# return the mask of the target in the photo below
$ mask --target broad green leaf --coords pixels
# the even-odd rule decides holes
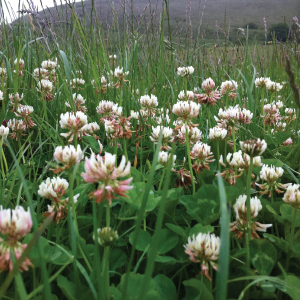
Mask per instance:
[[[158,274],[154,279],[155,286],[156,290],[159,294],[162,299],[168,300],[172,300],[176,299],[176,288],[172,280],[166,276],[162,274]]]
[[[141,230],[139,233],[138,238],[136,245],[136,249],[140,251],[145,251],[145,250],[151,243],[151,234],[146,231]],[[129,241],[132,245],[133,243],[133,241],[134,233],[131,233],[129,236]]]
[[[193,278],[182,282],[184,283],[186,294],[184,300],[203,300],[201,299],[210,300],[214,300],[214,298],[211,292],[204,283],[204,280],[203,282],[195,278]]]
[[[259,240],[255,240],[251,241],[250,246],[250,255],[252,264],[257,271],[258,271],[260,275],[269,275],[274,267],[276,263],[277,259],[277,251],[270,241],[269,241],[265,239],[260,241]]]

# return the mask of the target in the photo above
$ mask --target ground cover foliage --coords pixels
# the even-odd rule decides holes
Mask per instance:
[[[149,23],[150,30],[145,34],[126,24],[110,39],[100,22],[87,29],[72,9],[71,26],[56,32],[34,19],[34,13],[13,25],[1,24],[0,138],[0,299],[177,299],[297,299],[299,293],[300,197],[299,182],[300,134],[299,121],[299,25],[296,17],[293,21],[293,36],[285,43],[280,43],[273,35],[270,45],[249,44],[247,27],[240,31],[243,38],[237,46],[232,45],[225,33],[220,47],[210,47],[202,40],[175,43],[168,25],[170,17],[166,1],[164,16],[155,24]]]

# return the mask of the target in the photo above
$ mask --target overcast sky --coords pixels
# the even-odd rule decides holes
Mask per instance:
[[[32,2],[37,6],[39,10],[42,8],[41,3],[42,2],[44,8],[49,7],[53,7],[55,2],[59,5],[61,2],[62,1],[62,3],[65,3],[65,0],[20,0],[0,0],[0,3],[2,3],[3,10],[4,12],[4,17],[9,21],[7,22],[11,22],[9,14],[5,4],[5,2],[11,11],[11,9],[15,12],[16,16],[18,14],[17,12],[19,8],[19,1],[20,3],[20,7],[22,10],[23,4],[27,7],[25,8],[29,8],[28,2],[30,3]],[[82,0],[80,0],[75,0],[75,2],[78,2]],[[72,4],[74,1],[74,0],[70,0]]]

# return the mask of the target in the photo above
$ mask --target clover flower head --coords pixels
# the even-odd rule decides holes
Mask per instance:
[[[188,237],[188,243],[184,246],[185,250],[185,253],[189,255],[191,261],[197,263],[201,263],[201,273],[205,276],[211,281],[209,274],[209,263],[217,271],[217,266],[215,262],[218,260],[220,251],[220,238],[210,233],[206,234],[200,233],[195,237],[193,234],[193,238]]]
[[[194,68],[191,66],[187,66],[189,67],[178,67],[177,71],[177,75],[184,77],[185,76],[192,75],[194,72]]]

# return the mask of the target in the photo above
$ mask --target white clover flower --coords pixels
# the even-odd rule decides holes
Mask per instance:
[[[105,127],[105,131],[109,134],[113,134],[115,131],[114,123],[112,121],[106,120],[105,121],[105,125],[104,123]]]
[[[297,113],[296,112],[296,110],[292,108],[286,108],[285,110],[285,114],[290,115]]]
[[[133,112],[135,111],[131,110],[130,115],[132,119],[134,119],[138,120],[139,118],[139,113],[137,112]]]
[[[79,144],[77,147],[77,149],[72,145],[69,146],[65,146],[64,148],[61,146],[59,146],[55,148],[54,157],[57,162],[69,167],[73,166],[74,165],[80,161],[83,157],[83,153]]]
[[[160,151],[158,155],[158,163],[164,166],[165,167],[167,167],[169,161],[171,157],[171,154],[167,152],[164,151]],[[173,164],[172,164],[174,167],[176,159],[176,155],[173,155]]]
[[[107,81],[105,77],[103,75],[101,78],[101,85],[106,85],[107,83]]]
[[[267,82],[266,83],[266,89],[271,92],[279,92],[283,87],[284,86],[279,83],[273,82],[274,81],[269,81]]]
[[[85,80],[81,78],[73,78],[75,79],[71,79],[70,84],[72,87],[81,86],[83,86],[85,84]]]
[[[191,101],[194,100],[194,92],[192,91],[187,91],[187,96],[187,100]],[[180,92],[178,96],[178,99],[183,100],[183,101],[186,100],[186,98],[185,91],[183,90],[181,91]]]
[[[88,133],[89,134],[94,135],[95,133],[96,132],[100,130],[100,126],[95,122],[90,123],[87,124],[83,127],[82,127],[81,131],[84,131]]]
[[[3,93],[0,89],[0,101],[4,100],[3,99]]]
[[[121,79],[129,74],[129,71],[123,72],[123,66],[121,69],[118,65],[117,69],[116,67],[114,71],[114,76],[118,78],[122,78]]]
[[[39,80],[39,77],[41,77],[41,79],[48,79],[49,74],[47,70],[42,68],[37,68],[35,69],[34,69],[33,73],[33,77],[37,80]]]
[[[152,109],[158,106],[158,101],[156,96],[151,94],[151,97],[148,95],[141,96],[140,101],[141,105],[147,109]]]
[[[32,220],[30,210],[25,211],[22,206],[18,206],[14,209],[3,209],[2,204],[0,207],[0,232],[1,234],[18,240],[22,238],[28,234],[31,230],[32,226]],[[0,241],[3,241],[2,238]]]
[[[272,183],[276,181],[282,176],[284,172],[283,168],[279,167],[272,166],[272,164],[270,168],[269,166],[264,164],[260,172],[260,178],[263,180],[269,182],[267,183]]]
[[[215,128],[210,128],[209,135],[209,139],[214,140],[224,140],[226,138],[227,134],[227,130],[219,127],[213,127]]]
[[[269,77],[268,78],[262,77],[260,78],[256,78],[255,81],[255,86],[256,88],[260,87],[263,88],[265,87],[267,82],[271,81]]]
[[[251,111],[244,108],[242,109],[237,105],[234,107],[230,106],[226,109],[220,108],[219,111],[218,116],[224,121],[229,122],[229,125],[232,125],[240,123],[250,124],[253,116],[253,112],[252,114]],[[219,121],[217,117],[216,116],[215,119],[218,123]]]
[[[246,220],[246,212],[247,208],[246,205],[247,195],[240,195],[237,200],[233,207],[236,215],[236,219],[238,220],[243,219],[241,220]],[[262,208],[261,202],[256,196],[251,198],[250,199],[250,213],[251,219],[252,219],[256,218],[259,212]]]
[[[29,114],[33,113],[34,109],[32,106],[24,105],[20,106],[17,109],[17,110],[16,114],[21,115],[31,115]]]
[[[53,179],[48,178],[47,177],[46,182],[42,182],[39,186],[38,194],[42,197],[56,201],[59,201],[61,196],[65,194],[69,186],[69,184],[66,180],[59,177],[55,178],[51,178]]]
[[[264,140],[256,139],[252,139],[254,140],[240,141],[240,144],[241,150],[250,156],[253,157],[262,155],[262,154],[267,148],[267,144]]]
[[[184,101],[178,101],[177,103],[173,105],[173,107],[172,112],[180,118],[183,122],[187,121],[187,122],[191,119],[196,118],[199,114],[200,107],[201,107],[199,103],[197,103],[189,101],[188,102]]]
[[[284,105],[282,101],[278,100],[278,102],[277,100],[275,104],[277,108],[277,109],[281,109]]]
[[[292,206],[299,209],[300,207],[300,191],[299,189],[300,185],[298,184],[290,184],[287,188],[285,193],[283,197],[283,201]]]
[[[7,76],[7,72],[6,68],[4,68],[0,67],[0,77],[2,77],[6,78]]]
[[[238,85],[236,81],[232,80],[229,80],[221,83],[220,93],[223,95],[225,95],[225,94],[234,92],[238,89]]]
[[[25,63],[23,59],[21,58],[20,57],[19,61],[17,57],[14,61],[14,63],[15,67],[18,63],[19,67],[19,71],[20,70],[25,66]]]
[[[100,101],[98,106],[96,107],[97,113],[98,113],[104,116],[102,117],[107,117],[111,116],[111,113],[116,110],[116,107],[118,107],[118,104],[115,104],[114,102],[106,100],[101,100],[103,101]]]
[[[208,270],[209,270],[209,262],[213,268],[217,271],[217,266],[215,262],[218,260],[220,251],[220,238],[214,235],[209,233],[205,234],[200,232],[195,238],[194,234],[193,237],[188,239],[188,244],[184,245],[185,253],[189,255],[191,261],[197,263],[201,263],[201,268],[204,275],[211,281]]]
[[[0,143],[5,140],[6,140],[9,133],[9,128],[2,125],[0,127]]]
[[[42,68],[47,70],[50,71],[54,70],[56,68],[57,64],[57,62],[49,60],[45,60],[47,61],[43,61],[41,65]]]
[[[43,79],[37,83],[37,91],[42,92],[51,92],[53,87],[52,82],[46,79]]]
[[[86,101],[81,94],[78,94],[74,93],[73,95],[73,99],[76,103],[80,104],[80,105],[85,103]]]
[[[62,129],[69,129],[75,131],[79,130],[80,129],[85,125],[87,124],[87,116],[82,112],[78,111],[74,114],[73,112],[69,112],[60,115],[60,120],[59,122]]]
[[[192,75],[194,72],[194,68],[191,66],[187,67],[178,67],[177,71],[177,75],[184,77],[185,76]]]

